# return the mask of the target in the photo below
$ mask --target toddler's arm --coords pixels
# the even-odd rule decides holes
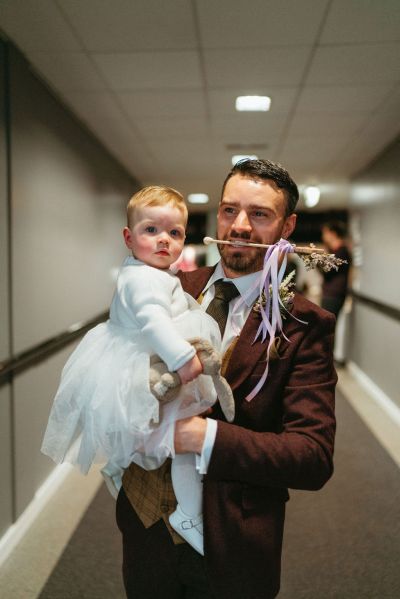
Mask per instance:
[[[202,373],[203,369],[202,365],[196,353],[189,361],[184,364],[181,368],[177,369],[177,372],[181,380],[182,384],[185,384],[189,382],[194,379]]]

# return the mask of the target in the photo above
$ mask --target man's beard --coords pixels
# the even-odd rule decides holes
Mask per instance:
[[[266,250],[259,248],[252,248],[249,252],[248,250],[244,253],[239,251],[236,253],[231,251],[227,245],[218,245],[223,265],[233,271],[242,275],[252,273],[262,269]],[[250,241],[250,236],[246,234],[236,235],[238,236],[232,235],[229,240],[226,236],[223,240],[233,241],[237,239],[239,241]],[[257,240],[252,240],[252,242],[260,242]]]
[[[255,248],[246,254],[242,253],[228,253],[227,246],[223,245],[218,246],[223,264],[231,270],[238,273],[244,274],[248,274],[262,269],[266,250],[259,248]]]

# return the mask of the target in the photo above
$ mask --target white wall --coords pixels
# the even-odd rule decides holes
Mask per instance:
[[[11,183],[12,205],[12,251],[14,334],[14,350],[18,352],[65,329],[72,324],[89,318],[106,309],[111,299],[114,282],[110,273],[114,267],[118,267],[125,252],[121,231],[125,223],[124,209],[132,190],[132,184],[122,171],[98,145],[48,92],[37,79],[26,71],[26,65],[18,54],[12,53],[11,103],[12,107],[12,179]]]
[[[361,294],[391,307],[400,309],[400,278],[399,271],[400,249],[400,174],[399,170],[400,158],[400,142],[396,141],[390,148],[352,183],[352,208],[351,225],[355,247],[355,267],[353,287]],[[371,307],[355,302],[351,319],[350,350],[350,359],[391,399],[400,407],[399,373],[398,358],[400,351],[400,322],[383,314]]]
[[[0,323],[1,329],[0,360],[11,358],[8,335],[9,317],[7,299],[11,295],[12,325],[11,338],[14,354],[25,351],[74,324],[94,317],[108,308],[113,292],[115,271],[126,254],[121,232],[125,222],[125,205],[138,185],[34,74],[22,56],[11,45],[9,58],[11,121],[11,156],[10,199],[11,227],[7,227],[7,179],[5,171],[5,148],[3,96],[0,100]],[[74,346],[70,346],[40,364],[17,375],[12,384],[0,387],[0,536],[27,507],[38,489],[54,467],[53,463],[39,452],[50,407],[63,365]],[[11,257],[7,251],[7,238],[11,238]],[[11,291],[8,284],[8,270],[12,273]],[[0,54],[1,69],[4,65],[4,55]],[[0,41],[0,53],[5,49]]]

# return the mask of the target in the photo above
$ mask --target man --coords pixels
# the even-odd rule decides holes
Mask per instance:
[[[265,370],[268,342],[254,341],[260,322],[260,314],[252,308],[258,294],[256,288],[249,298],[262,267],[265,250],[249,247],[220,245],[221,260],[215,268],[205,268],[181,275],[182,284],[209,312],[219,279],[231,280],[243,299],[233,326],[231,316],[235,299],[231,299],[226,323],[222,327],[226,377],[235,395],[236,413],[234,424],[227,424],[217,404],[210,418],[193,417],[176,423],[175,448],[178,453],[197,452],[203,465],[204,559],[186,544],[173,544],[180,539],[167,531],[168,515],[174,508],[167,465],[158,471],[146,472],[134,464],[125,472],[123,487],[117,501],[117,521],[123,534],[124,552],[123,574],[128,598],[170,598],[267,599],[275,597],[279,590],[281,550],[287,488],[316,490],[323,486],[332,474],[332,458],[335,426],[334,413],[334,390],[336,379],[332,356],[334,317],[300,296],[295,297],[292,312],[284,321],[285,338],[280,339],[277,353],[269,355],[269,376],[260,391],[250,402],[245,399],[254,388]],[[298,197],[297,187],[282,166],[267,161],[247,160],[238,163],[229,174],[224,184],[218,214],[217,239],[234,241],[241,240],[267,244],[291,235],[297,218],[293,213]],[[236,339],[237,326],[242,330]]]
[[[345,242],[346,236],[346,229],[344,223],[337,221],[332,221],[322,225],[322,240],[329,253],[333,253],[336,257],[345,261],[337,270],[333,269],[327,272],[322,272],[323,277],[322,296],[322,307],[335,315],[337,318],[343,306],[347,293],[349,273],[351,261],[351,257]]]

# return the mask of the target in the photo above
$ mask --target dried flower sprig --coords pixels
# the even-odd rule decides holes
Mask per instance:
[[[347,262],[347,261],[336,257],[334,254],[322,253],[314,253],[308,254],[299,254],[305,266],[306,270],[310,270],[314,268],[319,268],[325,272],[328,272],[333,269],[338,270],[339,266]],[[314,243],[309,245],[311,248],[315,247]]]
[[[294,297],[295,293],[292,289],[294,284],[293,279],[295,274],[294,270],[286,276],[282,282],[279,287],[279,296],[283,306],[280,306],[280,311],[284,319],[286,316],[286,312],[290,309],[293,302]],[[261,306],[265,307],[266,303],[265,291],[263,291],[260,298],[254,303],[253,310],[256,312],[260,312]],[[272,292],[271,285],[270,287],[270,293]]]

